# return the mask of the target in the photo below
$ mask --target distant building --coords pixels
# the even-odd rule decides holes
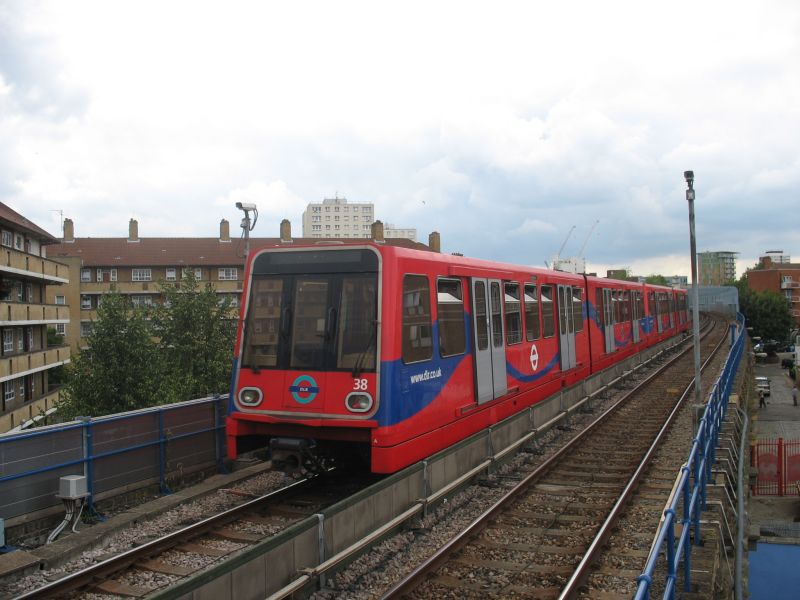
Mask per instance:
[[[375,219],[373,203],[349,203],[347,199],[335,197],[325,199],[320,203],[310,203],[302,217],[303,221],[302,228],[304,238],[370,238],[371,225]]]
[[[130,296],[134,305],[151,305],[161,300],[160,285],[178,281],[189,271],[202,284],[211,283],[220,297],[228,296],[238,308],[244,277],[244,243],[240,238],[231,239],[229,221],[222,219],[218,238],[151,238],[139,237],[138,221],[130,219],[128,237],[104,238],[78,238],[74,236],[74,222],[67,218],[64,223],[64,239],[50,248],[50,255],[69,266],[69,283],[61,290],[50,292],[55,302],[69,304],[73,326],[65,332],[67,342],[76,350],[84,347],[104,294],[114,291]],[[316,239],[292,238],[291,225],[287,219],[280,224],[280,236],[275,238],[250,238],[251,252],[260,247],[307,243],[316,243]],[[365,236],[387,244],[427,250],[433,248],[406,239],[384,240],[382,225],[380,220],[369,227]],[[438,234],[431,234],[431,240],[438,252]]]
[[[688,281],[688,277],[686,276],[672,275],[674,276],[668,276],[666,277],[668,285],[672,287],[685,289],[689,287]]]
[[[721,286],[726,284],[731,281],[736,279],[736,258],[739,253],[730,251],[714,251],[712,252],[702,252],[698,253],[698,276],[699,284],[703,286]]]
[[[586,262],[584,257],[576,257],[562,258],[554,257],[552,265],[554,270],[577,274],[583,274],[586,270]]]
[[[788,304],[796,327],[800,327],[800,264],[782,262],[773,264],[771,253],[768,253],[760,259],[759,268],[748,270],[747,275],[747,283],[749,288],[755,291],[768,291],[784,295]]]
[[[46,247],[57,243],[57,239],[4,204],[0,203],[0,338],[2,342],[0,368],[0,433],[10,430],[35,417],[52,409],[58,398],[58,387],[51,382],[51,370],[70,362],[70,350],[57,335],[48,338],[48,327],[63,335],[69,323],[69,309],[62,287],[69,283],[67,266],[47,258]],[[56,300],[49,302],[45,299],[52,293]]]
[[[765,259],[769,259],[770,263],[774,265],[779,264],[791,264],[791,259],[790,255],[783,253],[783,250],[767,250],[764,255],[760,257],[759,261],[763,264]]]
[[[402,238],[409,239],[416,242],[417,236],[417,232],[416,228],[399,228],[390,223],[386,223],[384,226],[384,234],[387,239],[394,238]]]

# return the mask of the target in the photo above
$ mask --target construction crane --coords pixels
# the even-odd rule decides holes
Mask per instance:
[[[561,253],[576,227],[574,224],[570,229],[556,255],[554,259],[554,264],[557,263],[560,257]]]
[[[583,244],[580,249],[578,254],[578,258],[582,258],[587,244],[594,230],[599,223],[599,219],[596,219],[593,224]]]

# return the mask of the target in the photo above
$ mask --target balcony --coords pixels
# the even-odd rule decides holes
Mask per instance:
[[[70,347],[65,345],[27,353],[0,358],[0,381],[3,381],[61,365],[70,361]]]
[[[67,266],[48,259],[33,255],[9,248],[3,247],[0,253],[0,271],[44,281],[52,284],[69,283],[69,270]]]
[[[781,289],[800,289],[800,282],[791,280],[789,281],[782,281],[781,284]]]
[[[17,302],[0,302],[0,326],[10,326],[37,325],[59,323],[68,323],[70,319],[69,311],[69,307],[65,305],[58,305]]]
[[[138,282],[122,281],[110,282],[82,281],[80,284],[80,291],[84,294],[99,294],[114,291],[124,294],[161,294],[160,281],[152,281]],[[242,281],[226,281],[212,280],[210,282],[217,292],[223,293],[241,292],[243,283]],[[197,282],[200,289],[204,289],[209,280],[201,280]],[[167,281],[165,285],[172,285],[177,282]]]

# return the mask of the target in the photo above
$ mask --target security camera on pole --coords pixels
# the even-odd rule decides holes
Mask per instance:
[[[697,273],[697,266],[694,207],[695,193],[693,188],[694,176],[693,171],[685,171],[684,176],[688,186],[686,193],[686,197],[689,207],[690,237],[691,269],[692,278],[693,316],[694,355],[695,371],[695,381],[694,385],[695,397],[695,404],[702,405],[701,372],[699,328],[699,285]]]
[[[243,234],[245,241],[245,250],[244,252],[245,264],[249,254],[249,234],[255,226],[258,218],[258,213],[256,205],[252,203],[248,203],[236,202],[236,207],[244,212],[244,217],[241,223],[241,227],[243,230]],[[250,212],[253,212],[254,215],[251,223]]]

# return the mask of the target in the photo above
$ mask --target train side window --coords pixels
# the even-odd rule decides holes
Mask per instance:
[[[417,275],[405,275],[403,281],[402,345],[402,359],[405,364],[431,359],[432,355],[432,338],[430,292],[427,276]]]
[[[604,320],[605,316],[603,302],[603,290],[600,288],[596,288],[595,292],[595,311],[597,318],[598,326],[602,329],[604,326]]]
[[[507,345],[511,345],[521,343],[522,339],[520,301],[520,288],[518,283],[504,283],[505,293],[505,309],[506,341]]]
[[[488,338],[487,317],[486,296],[485,283],[478,280],[475,284],[475,314],[476,342],[478,350],[482,351],[488,349]]]
[[[498,348],[503,346],[502,315],[502,303],[501,299],[500,286],[498,282],[490,282],[490,302],[492,325],[492,341],[493,347]]]
[[[540,337],[539,316],[539,304],[536,284],[526,284],[524,287],[524,303],[525,319],[526,341],[534,341]]]
[[[462,285],[461,280],[439,279],[437,283],[437,303],[440,356],[446,357],[465,353],[466,341]]]
[[[630,291],[626,290],[622,292],[621,312],[622,310],[622,321],[627,322],[631,320],[630,301]]]
[[[542,333],[544,338],[552,337],[555,333],[555,321],[554,314],[553,289],[553,285],[542,285],[541,290],[542,318]]]
[[[574,328],[575,332],[580,332],[583,330],[582,299],[582,289],[578,287],[572,287],[572,304]]]

